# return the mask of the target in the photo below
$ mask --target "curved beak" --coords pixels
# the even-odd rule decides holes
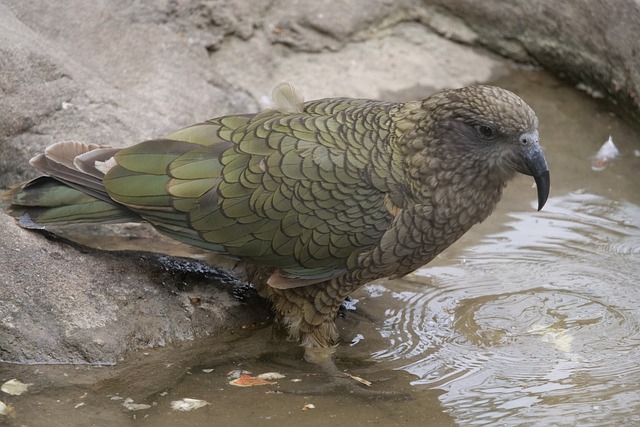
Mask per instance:
[[[538,201],[538,212],[542,209],[548,198],[550,187],[550,176],[546,159],[538,141],[538,131],[533,132],[521,135],[520,141],[523,143],[523,149],[520,158],[521,162],[516,169],[519,172],[534,177],[537,189]]]
[[[534,175],[534,179],[536,183],[538,198],[538,212],[542,209],[546,202],[548,198],[550,187],[550,175],[548,170],[546,170],[539,175]]]

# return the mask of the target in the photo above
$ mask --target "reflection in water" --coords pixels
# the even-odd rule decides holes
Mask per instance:
[[[543,212],[536,214],[513,214],[507,231],[488,237],[483,244],[467,250],[468,258],[456,266],[440,266],[421,269],[415,274],[430,277],[434,283],[428,288],[406,286],[405,291],[393,294],[402,303],[387,312],[387,320],[381,332],[390,340],[390,347],[376,354],[377,359],[398,363],[401,368],[418,376],[415,385],[425,385],[443,390],[440,400],[455,419],[463,425],[512,425],[533,424],[543,418],[546,425],[623,425],[640,423],[640,310],[640,207],[586,194],[572,194],[565,197],[551,199]]]

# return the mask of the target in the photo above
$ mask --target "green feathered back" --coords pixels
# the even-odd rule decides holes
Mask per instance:
[[[332,99],[305,103],[301,112],[290,113],[268,110],[254,116],[250,115],[222,117],[178,131],[162,139],[149,141],[119,151],[115,157],[117,164],[104,176],[104,185],[110,197],[135,211],[163,232],[181,241],[265,265],[279,267],[293,277],[311,278],[335,276],[345,271],[351,255],[378,243],[393,218],[385,207],[385,194],[388,190],[389,163],[391,147],[380,142],[389,137],[390,119],[388,113],[391,104],[349,99]],[[381,159],[385,159],[384,170],[379,170]]]

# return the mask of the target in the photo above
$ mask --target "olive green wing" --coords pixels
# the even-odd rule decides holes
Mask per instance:
[[[393,219],[385,204],[386,183],[382,172],[371,173],[381,160],[379,145],[386,135],[378,130],[385,119],[385,106],[365,101],[335,99],[306,103],[303,111],[284,114],[272,109],[253,116],[231,116],[215,119],[175,133],[162,140],[149,141],[121,151],[116,156],[117,166],[106,175],[105,185],[111,197],[139,213],[163,232],[179,240],[235,257],[279,269],[283,278],[300,279],[312,283],[342,274],[348,268],[352,255],[376,244]]]
[[[112,199],[128,207],[154,225],[156,229],[180,241],[214,251],[225,252],[224,247],[204,240],[197,231],[190,226],[189,211],[175,207],[184,204],[185,200],[196,201],[206,194],[215,191],[221,179],[222,168],[218,160],[221,152],[233,144],[218,135],[229,130],[217,122],[204,122],[175,132],[162,139],[150,140],[119,151],[114,157],[116,165],[107,172],[103,180],[106,191]],[[177,194],[170,193],[170,183],[175,177],[170,174],[171,165],[176,165],[176,173],[184,179],[171,185]],[[241,124],[248,122],[248,117],[238,115],[232,119]]]

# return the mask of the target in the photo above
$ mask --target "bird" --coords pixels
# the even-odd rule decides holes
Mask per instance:
[[[330,98],[308,101],[290,84],[280,84],[273,91],[274,106],[256,113],[221,116],[182,129],[168,135],[123,148],[71,141],[56,142],[29,162],[44,175],[13,187],[5,196],[5,209],[23,228],[40,229],[53,225],[92,223],[147,222],[166,236],[245,264],[247,279],[270,304],[291,338],[304,346],[304,358],[336,374],[333,355],[340,339],[335,322],[340,305],[357,288],[376,279],[401,277],[428,263],[476,224],[485,220],[496,207],[508,182],[518,173],[534,177],[539,211],[544,206],[550,191],[549,167],[539,141],[538,118],[530,106],[513,92],[495,86],[477,85],[443,90],[419,101],[395,102],[347,98]]]

